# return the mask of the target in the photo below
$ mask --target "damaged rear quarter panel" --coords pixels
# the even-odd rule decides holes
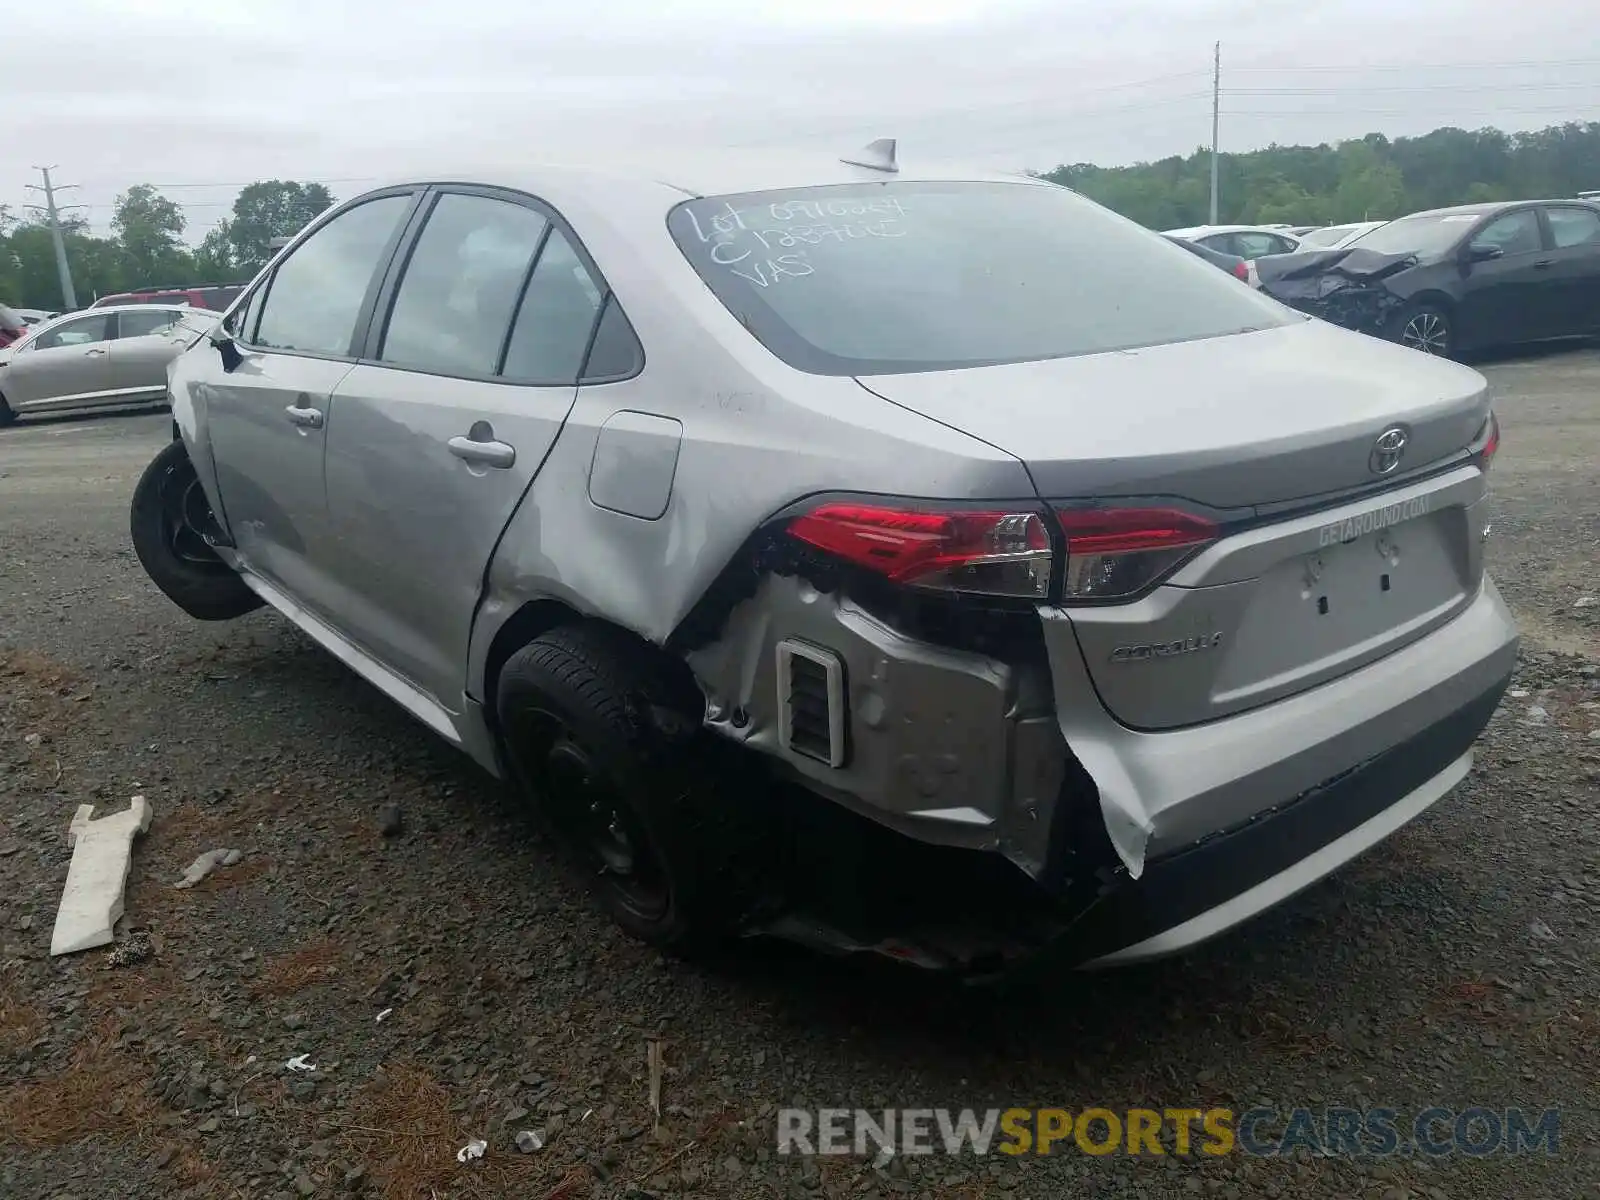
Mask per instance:
[[[687,327],[677,314],[628,309],[648,352],[646,370],[630,381],[584,387],[545,465],[510,521],[488,570],[485,596],[472,636],[468,693],[483,699],[488,652],[499,629],[524,603],[550,598],[662,645],[757,527],[773,514],[811,494],[846,491],[952,500],[1033,497],[1033,487],[1018,459],[983,442],[883,401],[849,378],[805,375],[776,361],[734,322],[731,335],[747,344],[722,345],[704,330]],[[624,410],[676,420],[684,429],[670,495],[659,518],[646,519],[598,507],[590,498],[590,477],[599,432],[616,413]]]

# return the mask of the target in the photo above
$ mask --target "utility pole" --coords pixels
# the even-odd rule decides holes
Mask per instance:
[[[51,231],[63,299],[67,310],[77,309],[77,303],[59,218],[60,210],[55,201],[56,191],[69,190],[77,185],[53,185],[50,176],[51,167],[35,167],[42,172],[43,186],[28,185],[28,190],[43,192],[45,200],[44,209]]]
[[[1213,225],[1218,224],[1218,144],[1220,93],[1220,40],[1214,46],[1213,110],[1210,173],[1210,206],[1209,223]]]

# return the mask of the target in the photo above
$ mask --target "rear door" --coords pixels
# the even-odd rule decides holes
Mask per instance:
[[[166,394],[168,365],[183,347],[182,328],[178,323],[184,314],[166,307],[118,312],[117,337],[109,346],[112,387],[127,399],[160,398]]]
[[[387,282],[362,362],[337,386],[328,432],[327,489],[337,541],[335,567],[347,632],[368,651],[452,712],[461,710],[469,635],[489,559],[504,527],[542,464],[573,405],[580,373],[606,297],[606,289],[573,234],[552,210],[522,194],[465,187],[441,189],[429,197],[424,224]]]
[[[116,328],[114,313],[100,312],[62,322],[45,330],[14,352],[9,362],[0,372],[0,390],[13,410],[20,412],[76,407],[104,400],[112,389],[108,350]]]
[[[1475,346],[1508,345],[1544,337],[1554,320],[1552,296],[1549,287],[1551,262],[1537,208],[1529,207],[1499,215],[1475,231],[1467,245],[1469,251],[1479,247],[1499,249],[1501,256],[1476,262],[1463,261],[1466,274],[1458,307],[1458,343]]]
[[[1586,205],[1551,204],[1545,207],[1544,212],[1551,247],[1548,289],[1550,293],[1549,313],[1551,320],[1548,336],[1577,336],[1600,332],[1600,210]]]
[[[206,369],[202,388],[222,507],[239,554],[249,568],[325,618],[337,610],[337,589],[330,583],[330,541],[323,470],[324,441],[335,386],[351,371],[358,331],[365,328],[384,271],[416,206],[419,189],[399,189],[370,196],[330,217],[257,284],[251,298],[227,321],[239,358],[231,370],[219,351]],[[201,346],[195,354],[215,353]]]

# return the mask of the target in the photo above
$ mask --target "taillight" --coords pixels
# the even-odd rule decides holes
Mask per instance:
[[[830,501],[790,522],[788,532],[795,538],[899,584],[933,590],[1035,599],[1048,597],[1052,563],[1050,532],[1040,514],[1026,511],[928,511]]]
[[[1057,510],[1057,518],[1067,538],[1067,556],[1063,592],[1063,600],[1113,600],[1137,594],[1218,537],[1214,522],[1174,508],[1066,508]]]
[[[1239,279],[1245,282],[1249,282],[1250,275],[1248,262],[1244,260],[1240,260],[1232,267],[1232,273]]]
[[[1491,412],[1475,441],[1481,441],[1482,445],[1478,452],[1477,459],[1481,470],[1488,473],[1500,442],[1500,429],[1496,415]]]

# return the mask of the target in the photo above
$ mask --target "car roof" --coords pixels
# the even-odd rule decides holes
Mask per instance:
[[[454,183],[481,184],[540,194],[553,187],[597,193],[620,187],[643,193],[667,189],[683,198],[829,185],[911,181],[1025,182],[1054,187],[1049,181],[1020,172],[1005,172],[942,160],[901,158],[896,172],[846,164],[837,153],[775,150],[744,152],[699,150],[675,154],[662,151],[577,162],[461,164],[398,175],[376,188]]]
[[[1296,236],[1284,227],[1238,224],[1221,224],[1217,225],[1203,225],[1163,231],[1174,236],[1189,238],[1220,233],[1247,232],[1261,232],[1290,237]]]

